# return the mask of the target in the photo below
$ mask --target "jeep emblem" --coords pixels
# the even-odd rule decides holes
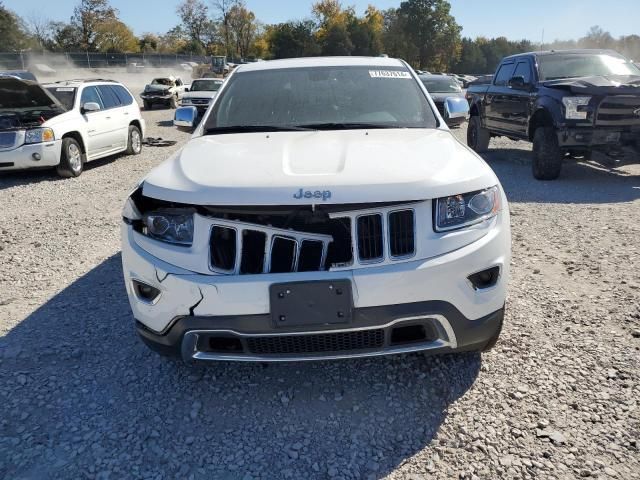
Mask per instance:
[[[331,191],[327,190],[320,191],[320,190],[313,191],[300,189],[295,193],[293,194],[293,198],[300,200],[301,199],[321,199],[322,201],[326,201],[331,198]]]

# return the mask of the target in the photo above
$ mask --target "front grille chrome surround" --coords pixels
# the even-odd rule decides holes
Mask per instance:
[[[297,271],[301,246],[304,241],[314,241],[322,244],[322,251],[321,262],[317,269],[320,270],[325,260],[329,244],[333,239],[330,235],[315,234],[275,228],[261,225],[220,219],[214,219],[210,234],[209,267],[213,272],[225,274],[240,274],[243,253],[244,238],[244,232],[259,232],[265,234],[265,247],[263,267],[261,273],[270,273],[272,264],[271,255],[276,238],[291,242],[295,245],[295,251],[292,271]],[[236,236],[235,247],[235,261],[232,269],[221,268],[215,264],[213,252],[215,247],[213,234],[216,228],[224,228],[233,230]]]
[[[328,254],[331,248],[345,239],[335,239],[330,235],[304,232],[245,222],[207,217],[209,229],[209,250],[208,269],[213,273],[230,275],[349,270],[361,266],[406,260],[416,255],[418,247],[416,209],[412,202],[408,205],[334,212],[328,214],[329,221],[344,221],[349,237],[351,256],[350,261],[327,264]],[[225,233],[226,243],[216,242],[216,236]],[[284,254],[284,260],[279,253],[272,259],[274,249]],[[221,253],[215,248],[228,248]],[[233,241],[228,235],[235,235]],[[289,252],[285,247],[290,244]]]

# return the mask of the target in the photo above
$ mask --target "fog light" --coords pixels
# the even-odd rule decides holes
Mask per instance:
[[[38,153],[33,153],[32,156],[33,159],[37,161],[41,160],[41,155]]]
[[[496,266],[473,274],[468,277],[475,290],[490,288],[496,284],[499,278],[500,271],[500,267]]]
[[[137,280],[132,281],[134,291],[137,297],[142,301],[148,303],[155,303],[161,294],[160,290],[152,286]]]

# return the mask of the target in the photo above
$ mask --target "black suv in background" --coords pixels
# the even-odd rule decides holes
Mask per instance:
[[[640,69],[618,53],[607,50],[570,50],[525,53],[507,57],[499,64],[491,84],[469,86],[466,95],[470,105],[470,118],[467,137],[467,144],[477,152],[486,151],[492,135],[533,141],[533,157],[532,168],[534,177],[541,180],[554,180],[560,175],[563,158],[568,155],[589,158],[592,150],[597,149],[606,154],[617,154],[625,147],[632,147],[640,154]]]

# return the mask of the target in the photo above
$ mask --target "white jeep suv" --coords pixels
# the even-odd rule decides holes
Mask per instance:
[[[133,155],[141,153],[145,124],[138,105],[129,91],[122,84],[107,80],[74,80],[42,85],[31,81],[10,77],[0,78],[0,171],[48,167],[56,167],[59,174],[64,177],[76,177],[82,173],[85,162],[121,152]]]
[[[288,361],[367,356],[416,351],[432,353],[491,349],[502,327],[510,258],[510,227],[507,200],[496,175],[482,159],[453,136],[420,80],[405,62],[388,58],[329,58],[290,59],[242,65],[228,77],[187,146],[152,171],[125,202],[122,227],[122,257],[125,283],[139,334],[148,345],[163,353],[180,355],[186,360]],[[456,118],[469,112],[465,99],[445,100],[445,117]],[[176,117],[187,127],[196,117],[195,107],[182,107]]]

